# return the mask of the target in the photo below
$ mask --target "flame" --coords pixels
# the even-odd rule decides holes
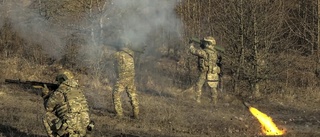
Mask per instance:
[[[272,118],[265,114],[261,112],[257,109],[253,107],[249,107],[250,112],[258,119],[261,125],[261,129],[264,134],[267,135],[283,135],[285,132],[285,130],[282,130],[278,129],[274,122],[273,123]]]

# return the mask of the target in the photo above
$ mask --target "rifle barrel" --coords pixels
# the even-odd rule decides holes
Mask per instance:
[[[9,79],[5,79],[5,82],[10,83],[20,84],[24,84],[34,86],[40,86],[44,87],[42,86],[47,85],[48,88],[52,90],[54,90],[58,88],[59,86],[58,84],[50,83],[43,82],[33,81],[25,81],[18,79],[19,80]]]
[[[18,80],[9,79],[5,79],[5,82],[10,83],[20,83],[21,82],[20,79]]]

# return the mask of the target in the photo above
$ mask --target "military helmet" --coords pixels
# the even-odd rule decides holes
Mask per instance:
[[[216,40],[211,36],[206,36],[208,37],[204,37],[203,40],[207,42],[209,42],[210,45],[216,45]]]
[[[65,81],[69,79],[73,79],[74,76],[73,76],[72,72],[71,72],[67,70],[62,70],[64,71],[60,71],[56,77],[56,81],[60,84]]]

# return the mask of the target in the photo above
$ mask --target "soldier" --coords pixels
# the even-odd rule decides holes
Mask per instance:
[[[116,67],[117,79],[113,92],[113,98],[114,108],[116,112],[116,116],[119,118],[123,118],[123,113],[121,99],[121,92],[126,91],[128,96],[129,96],[133,111],[133,117],[137,119],[139,114],[139,104],[137,98],[135,82],[135,78],[134,57],[134,52],[126,46],[121,46],[123,47],[118,48],[118,50],[114,55]],[[124,44],[127,45],[129,44]]]
[[[50,92],[48,88],[44,84],[43,92],[42,96],[44,100],[44,106],[46,110],[45,116],[43,120],[48,136],[53,137],[60,137],[64,136],[73,137],[82,137],[90,135],[90,133],[94,125],[92,121],[90,123],[89,110],[87,101],[82,91],[79,87],[77,80],[74,80],[71,72],[67,71],[62,71],[56,78],[57,83],[58,81],[59,87],[54,91]]]
[[[216,42],[214,38],[210,36],[203,38],[202,42],[201,43],[201,49],[196,49],[192,41],[190,41],[190,50],[191,54],[198,56],[198,67],[200,71],[200,74],[198,80],[196,84],[196,100],[199,104],[201,101],[202,88],[205,82],[207,82],[210,88],[211,92],[211,98],[213,103],[216,104],[217,102],[218,95],[217,94],[217,87],[219,82],[219,78],[218,74],[220,73],[220,67],[217,66],[218,55],[217,52],[214,47],[216,44]]]

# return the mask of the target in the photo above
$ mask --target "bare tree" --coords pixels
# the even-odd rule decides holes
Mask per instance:
[[[226,48],[226,53],[223,54],[225,67],[224,68],[227,74],[232,76],[233,90],[239,92],[240,83],[246,82],[249,87],[256,93],[259,94],[260,86],[259,84],[268,80],[274,79],[277,75],[283,71],[281,64],[281,58],[276,58],[279,54],[283,53],[290,43],[285,37],[289,35],[289,30],[285,25],[289,7],[288,4],[281,1],[259,0],[258,1],[244,0],[234,1],[236,0],[213,0],[197,2],[190,0],[188,0],[186,5],[193,6],[186,9],[199,9],[197,10],[192,10],[193,13],[188,12],[183,14],[182,16],[187,22],[188,28],[194,28],[196,27],[190,24],[198,24],[196,20],[192,21],[195,18],[200,18],[201,25],[196,29],[200,31],[199,36],[212,35],[217,39],[218,43]],[[201,4],[201,9],[196,8]],[[192,31],[187,30],[189,34]],[[190,30],[197,32],[195,29]]]

